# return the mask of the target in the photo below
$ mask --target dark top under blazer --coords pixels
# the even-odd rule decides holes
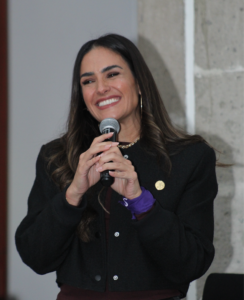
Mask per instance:
[[[76,229],[82,217],[82,213],[87,205],[87,196],[83,199],[79,207],[70,206],[65,198],[65,190],[60,191],[51,180],[47,173],[46,164],[42,154],[47,146],[43,146],[37,160],[36,167],[36,178],[28,200],[28,213],[18,228],[16,234],[16,245],[21,257],[26,264],[39,274],[56,271],[58,284],[64,283],[69,285],[96,291],[105,291],[107,276],[109,291],[133,291],[142,290],[179,289],[184,296],[191,281],[203,275],[209,267],[214,257],[213,236],[213,201],[217,193],[217,186],[215,170],[215,164],[216,160],[214,151],[203,142],[188,146],[179,153],[171,157],[172,163],[172,170],[169,177],[160,167],[156,158],[147,154],[138,142],[133,147],[123,150],[123,154],[127,154],[135,167],[138,174],[140,185],[150,191],[156,200],[156,204],[154,208],[146,217],[139,221],[131,219],[131,213],[118,202],[123,197],[113,191],[112,196],[108,247],[106,246],[104,212],[97,200],[97,193],[103,188],[99,182],[95,186],[95,194],[89,201],[98,214],[93,226],[95,237],[92,242],[84,243],[77,236]],[[165,187],[162,191],[155,188],[155,183],[160,179],[165,183]],[[115,237],[114,232],[120,232],[119,237]],[[118,276],[118,280],[113,279],[114,274]],[[101,197],[103,201],[106,190]]]

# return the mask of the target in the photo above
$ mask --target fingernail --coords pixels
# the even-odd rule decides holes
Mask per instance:
[[[97,172],[98,171],[102,170],[102,167],[98,167],[100,168],[97,168]]]
[[[116,146],[120,143],[118,142],[114,142],[113,141],[112,146]]]
[[[113,144],[108,144],[110,145],[106,145],[105,148],[106,149],[110,148],[112,145]]]

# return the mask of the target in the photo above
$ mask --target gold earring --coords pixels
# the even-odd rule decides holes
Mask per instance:
[[[142,118],[142,110],[143,106],[142,101],[142,95],[140,95],[140,106],[141,116],[141,120]]]

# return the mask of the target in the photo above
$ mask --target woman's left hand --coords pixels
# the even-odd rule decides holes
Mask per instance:
[[[108,173],[114,178],[114,182],[111,186],[116,192],[127,198],[131,200],[141,195],[142,192],[139,183],[137,174],[130,160],[125,159],[122,155],[118,147],[112,147],[101,155],[100,161],[96,163],[96,170],[101,173],[106,170],[115,170]]]

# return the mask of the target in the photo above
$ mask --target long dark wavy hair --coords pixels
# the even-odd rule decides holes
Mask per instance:
[[[200,135],[188,135],[173,126],[164,105],[152,75],[141,54],[138,49],[131,41],[124,37],[116,34],[107,34],[96,39],[89,41],[82,46],[76,58],[73,73],[71,100],[66,133],[61,136],[61,138],[51,143],[51,149],[48,153],[48,167],[51,168],[51,176],[54,182],[62,189],[72,182],[78,163],[80,154],[88,150],[94,138],[99,135],[98,122],[87,110],[82,94],[80,83],[80,69],[81,63],[85,55],[91,50],[97,47],[103,47],[111,50],[120,55],[127,63],[139,87],[143,101],[143,105],[141,121],[140,143],[144,149],[159,158],[163,158],[165,171],[170,173],[171,167],[171,161],[170,156],[178,152],[187,145],[194,143],[205,141]],[[78,227],[79,236],[85,243],[92,239],[89,225],[96,215],[88,206]]]

